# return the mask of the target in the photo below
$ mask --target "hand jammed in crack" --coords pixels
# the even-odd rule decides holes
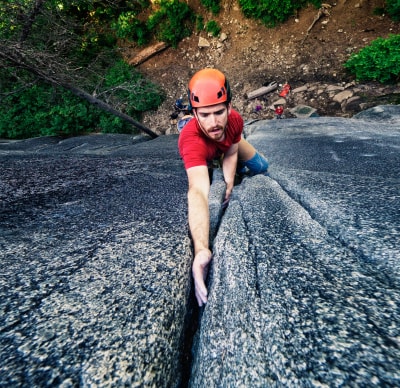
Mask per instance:
[[[200,307],[208,302],[208,292],[205,283],[207,277],[209,266],[212,256],[211,250],[205,249],[197,253],[194,259],[192,267],[192,272],[194,280],[195,288],[195,294],[198,304]]]

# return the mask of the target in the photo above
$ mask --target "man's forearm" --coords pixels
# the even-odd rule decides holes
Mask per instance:
[[[188,193],[188,210],[189,226],[193,241],[196,254],[203,249],[209,249],[209,215],[208,198],[205,197],[203,193],[195,189],[191,189]]]
[[[234,184],[235,175],[237,166],[238,155],[236,151],[230,155],[226,156],[225,157],[223,161],[223,170],[224,178],[226,185],[227,192],[230,197],[230,194],[233,188]]]

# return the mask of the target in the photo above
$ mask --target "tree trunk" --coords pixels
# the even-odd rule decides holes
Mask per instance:
[[[112,114],[126,121],[147,134],[153,139],[159,136],[148,128],[135,120],[130,116],[119,111],[103,101],[98,99],[89,93],[73,85],[69,82],[60,78],[53,74],[51,75],[38,66],[32,64],[25,60],[25,56],[21,49],[20,52],[18,45],[11,50],[6,46],[0,43],[0,58],[10,63],[15,67],[23,68],[38,77],[42,80],[53,85],[62,87],[68,90],[80,98],[82,98],[102,110]]]
[[[75,95],[86,100],[91,104],[96,106],[100,109],[107,112],[112,114],[128,122],[147,134],[153,139],[159,136],[145,126],[135,120],[131,117],[115,109],[110,105],[94,97],[90,94],[74,86],[67,83],[64,83],[59,85],[70,91]]]
[[[144,62],[156,54],[164,50],[169,46],[167,43],[163,42],[159,42],[143,50],[130,60],[129,59],[129,64],[135,66],[136,66]]]
[[[33,8],[30,14],[28,15],[23,27],[22,32],[20,39],[20,42],[24,42],[26,40],[30,33],[34,22],[44,4],[44,0],[36,0]]]
[[[268,86],[264,86],[256,90],[250,92],[245,95],[246,98],[248,99],[252,99],[257,98],[264,95],[265,94],[275,90],[279,87],[278,86],[276,82],[271,82]]]

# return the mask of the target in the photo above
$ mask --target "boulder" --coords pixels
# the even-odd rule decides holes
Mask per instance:
[[[290,111],[295,117],[300,118],[307,118],[315,115],[315,114],[317,110],[316,109],[309,106],[303,105],[298,105],[293,108],[290,109]]]
[[[186,334],[191,310],[191,244],[188,236],[186,204],[187,179],[177,151],[177,136],[167,136],[151,141],[129,135],[94,135],[65,139],[53,137],[0,144],[1,178],[0,238],[2,275],[1,280],[1,359],[0,386],[179,386],[187,377]]]
[[[198,47],[201,48],[209,48],[211,46],[210,42],[206,39],[202,37],[199,37]]]
[[[209,301],[202,313],[200,326],[194,342],[194,356],[189,387],[235,386],[252,387],[284,386],[295,387],[352,385],[355,381],[358,386],[382,385],[395,386],[399,385],[400,353],[398,342],[400,314],[394,307],[400,297],[400,264],[398,222],[398,158],[400,125],[368,121],[318,117],[311,119],[258,121],[247,125],[246,138],[271,161],[269,176],[246,177],[235,189],[213,244],[214,255],[209,282]]]
[[[337,102],[340,104],[344,101],[348,99],[353,96],[353,92],[350,90],[345,90],[341,92],[334,95],[336,96],[333,97],[333,101]]]

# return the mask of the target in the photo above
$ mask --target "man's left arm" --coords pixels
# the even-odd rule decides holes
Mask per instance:
[[[231,193],[233,189],[236,170],[237,166],[238,158],[238,143],[235,143],[228,149],[224,156],[222,166],[224,178],[226,184],[226,188],[225,201],[229,200]]]

